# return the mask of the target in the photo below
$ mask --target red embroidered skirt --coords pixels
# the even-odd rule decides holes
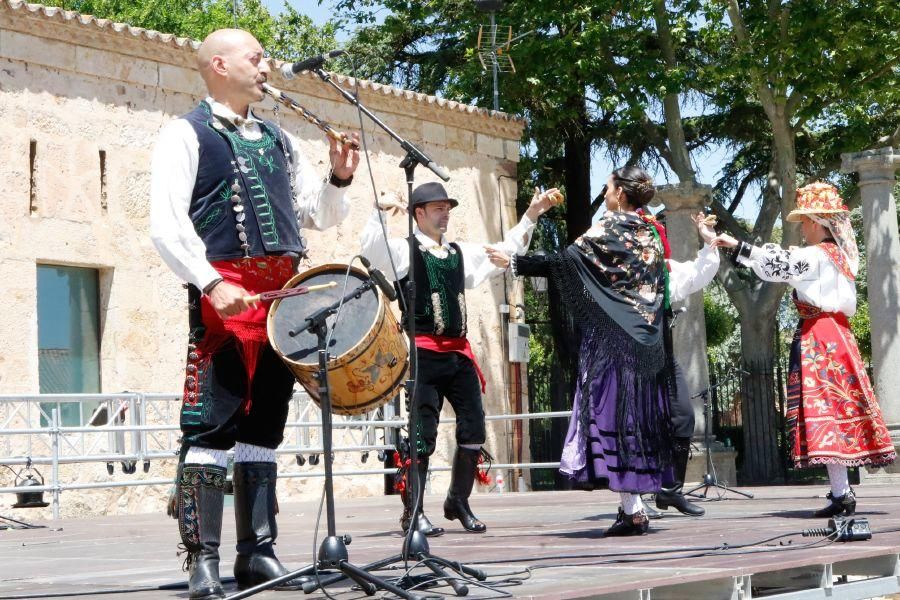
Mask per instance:
[[[890,464],[897,457],[847,318],[841,313],[823,313],[817,308],[795,300],[801,318],[797,328],[791,350],[788,384],[788,424],[793,446],[793,458],[797,468],[825,464],[840,464],[849,466]]]

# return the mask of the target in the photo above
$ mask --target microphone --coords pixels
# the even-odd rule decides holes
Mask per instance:
[[[439,177],[445,182],[450,180],[450,176],[449,171],[445,168],[439,165],[433,161],[432,161],[425,165],[429,169]]]
[[[332,50],[332,51],[292,63],[284,63],[280,70],[282,77],[288,80],[292,79],[300,72],[318,68],[322,66],[327,60],[332,59],[345,54],[346,50]]]
[[[672,316],[669,322],[669,329],[673,328],[678,317],[682,314],[687,311],[687,307],[683,306],[679,308],[672,311]]]
[[[369,260],[360,254],[360,261],[368,273],[371,278],[389,301],[393,301],[397,299],[397,293],[395,288],[387,280],[384,274],[378,269],[372,266]]]

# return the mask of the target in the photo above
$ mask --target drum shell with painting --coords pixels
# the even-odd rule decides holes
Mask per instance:
[[[328,378],[333,414],[356,415],[376,409],[394,397],[405,380],[408,363],[408,343],[405,334],[378,289],[372,288],[345,302],[338,313],[327,318],[329,333],[336,322],[329,350]],[[269,340],[275,350],[313,400],[321,406],[317,373],[319,368],[317,338],[314,332],[306,331],[290,335],[302,328],[307,317],[332,304],[368,280],[365,271],[351,267],[345,287],[346,265],[326,264],[306,271],[295,276],[285,284],[284,289],[337,282],[335,287],[275,300],[269,310],[267,325]]]

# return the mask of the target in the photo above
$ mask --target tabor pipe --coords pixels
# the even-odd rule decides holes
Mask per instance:
[[[262,90],[280,103],[290,108],[306,120],[320,128],[326,135],[342,144],[348,145],[355,150],[359,150],[359,144],[350,137],[336,130],[329,124],[306,109],[295,100],[286,95],[280,90],[271,86],[266,83],[262,83]]]

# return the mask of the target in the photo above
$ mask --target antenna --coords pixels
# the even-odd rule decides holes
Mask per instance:
[[[504,8],[504,0],[475,0],[476,9],[480,12],[488,13],[490,17],[490,26],[479,26],[476,48],[476,53],[484,71],[491,70],[493,81],[493,109],[499,112],[499,72],[515,73],[515,66],[509,53],[512,43],[533,32],[528,32],[519,36],[513,37],[512,26],[501,26],[496,24],[496,13]]]

